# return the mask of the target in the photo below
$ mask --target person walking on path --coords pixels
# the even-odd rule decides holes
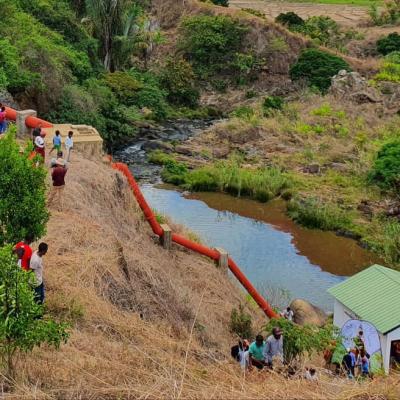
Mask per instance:
[[[264,357],[263,352],[264,354],[265,344],[264,339],[262,335],[257,335],[256,340],[252,343],[251,344],[249,348],[249,360],[250,366],[254,366],[259,369],[263,369],[264,365],[265,367]]]
[[[6,113],[6,109],[1,103],[0,106],[0,135],[4,134],[7,128]]]
[[[39,244],[38,250],[33,253],[30,264],[30,267],[33,271],[35,275],[36,281],[36,285],[34,289],[35,291],[35,301],[39,304],[44,304],[45,293],[43,277],[43,256],[47,254],[48,249],[48,245],[43,242]]]
[[[62,211],[63,207],[63,198],[65,186],[65,177],[67,172],[67,168],[65,166],[65,161],[62,159],[57,159],[51,175],[52,175],[52,188],[48,200],[48,208],[52,205],[55,200],[59,211]]]
[[[73,146],[73,132],[69,130],[68,135],[65,141],[66,155],[66,161],[69,162],[70,162],[71,150],[72,152]]]
[[[36,154],[40,155],[41,156],[43,160],[42,159],[43,164],[45,160],[45,143],[44,138],[46,135],[46,133],[42,130],[41,129],[40,135],[35,137],[34,142],[35,150]]]
[[[284,318],[290,321],[293,321],[294,315],[294,314],[293,310],[289,307],[287,307],[285,311],[282,314]]]
[[[283,363],[283,337],[281,329],[278,327],[274,327],[272,331],[272,335],[267,338],[265,345],[264,354],[263,352],[265,362],[269,367],[273,367],[273,360],[279,358]]]
[[[30,271],[30,262],[32,255],[33,252],[31,247],[30,246],[33,241],[33,239],[32,235],[27,235],[24,240],[18,243],[14,246],[14,252],[18,255],[20,267],[26,271]]]
[[[62,141],[61,135],[59,130],[57,130],[55,131],[55,135],[53,138],[53,146],[49,153],[50,155],[55,149],[57,152],[57,153],[61,151]]]

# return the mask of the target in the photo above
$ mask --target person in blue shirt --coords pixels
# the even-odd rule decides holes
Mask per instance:
[[[53,146],[49,153],[50,154],[51,154],[53,150],[57,150],[57,153],[61,151],[62,142],[61,135],[59,130],[57,130],[55,131],[55,135],[53,138]]]

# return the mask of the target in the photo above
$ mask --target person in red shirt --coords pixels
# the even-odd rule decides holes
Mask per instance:
[[[30,260],[33,252],[31,247],[30,246],[33,241],[33,237],[31,235],[27,235],[24,240],[18,243],[14,246],[14,253],[16,253],[18,257],[18,261],[22,269],[29,271],[30,269]]]
[[[63,194],[65,186],[65,176],[67,172],[67,167],[66,169],[65,161],[61,159],[57,159],[54,167],[52,173],[52,180],[53,182],[52,189],[49,196],[48,203],[49,208],[55,200],[59,211],[62,211],[63,207]]]

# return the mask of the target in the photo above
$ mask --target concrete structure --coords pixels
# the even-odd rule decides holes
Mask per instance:
[[[73,131],[74,151],[78,151],[88,158],[100,158],[103,154],[103,140],[97,130],[93,127],[85,125],[56,124],[51,128],[46,128],[45,131],[47,134],[45,140],[47,149],[50,150],[52,147],[52,140],[56,130],[59,130],[61,134],[63,146],[63,152],[64,150],[64,143],[69,131]]]
[[[163,232],[161,236],[160,237],[160,241],[163,246],[164,249],[169,250],[171,249],[172,245],[172,231],[168,224],[161,224],[161,227]]]
[[[26,124],[26,119],[31,116],[36,117],[38,113],[34,110],[22,110],[20,111],[16,111],[16,121],[17,137],[22,138],[30,135],[31,131],[31,127],[30,129]]]
[[[219,254],[218,267],[222,269],[227,271],[229,266],[229,256],[227,251],[221,248],[217,248],[215,249]]]
[[[400,272],[378,265],[374,265],[369,268],[361,272],[328,290],[335,298],[334,311],[334,324],[341,329],[350,321],[354,321],[355,323],[364,321],[374,326],[378,334],[379,338],[385,372],[388,373],[390,369],[391,355],[391,351],[394,342],[400,341]]]

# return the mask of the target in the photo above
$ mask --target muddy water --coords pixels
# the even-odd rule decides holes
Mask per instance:
[[[142,190],[151,207],[172,218],[175,222],[184,224],[201,237],[206,244],[213,247],[223,247],[232,255],[255,286],[262,291],[270,287],[285,289],[292,298],[305,298],[329,312],[333,309],[333,300],[325,290],[349,276],[378,261],[373,254],[363,249],[353,240],[337,236],[333,233],[305,229],[293,223],[285,214],[285,203],[278,200],[263,204],[251,200],[241,199],[218,193],[197,193],[186,196],[175,189],[144,184]]]

